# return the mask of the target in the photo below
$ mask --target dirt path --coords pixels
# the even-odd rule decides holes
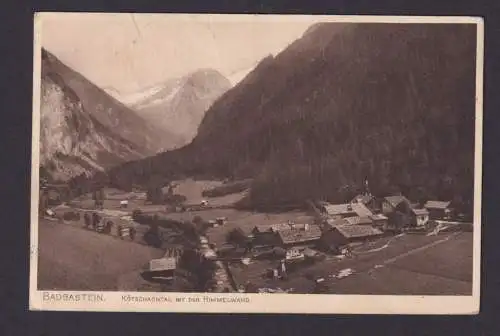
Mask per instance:
[[[139,289],[145,285],[140,277],[134,275],[151,259],[161,257],[164,252],[160,249],[156,249],[133,243],[122,241],[113,237],[85,230],[61,223],[44,220],[39,221],[39,240],[38,285],[40,289],[69,290],[117,290],[124,289],[128,290]]]
[[[401,254],[392,258],[388,259],[383,262],[383,264],[388,264],[396,262],[398,260],[406,257],[423,251],[435,246],[443,243],[454,237],[459,235],[461,233],[459,232],[452,234],[440,240],[436,241],[433,242],[418,248],[416,248],[407,252]]]

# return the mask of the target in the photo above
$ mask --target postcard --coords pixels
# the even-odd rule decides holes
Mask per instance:
[[[484,25],[482,18],[458,17],[100,13],[45,13],[35,14],[33,98],[32,179],[30,238],[30,310],[62,311],[357,314],[478,314],[480,301],[481,201]]]

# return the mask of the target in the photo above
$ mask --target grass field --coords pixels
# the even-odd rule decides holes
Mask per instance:
[[[70,225],[65,225],[59,222],[53,222],[41,219],[39,223],[38,266],[38,289],[43,290],[120,290],[124,291],[131,290],[159,290],[152,285],[143,280],[140,276],[140,270],[152,259],[161,257],[165,253],[161,250],[125,241],[106,235],[80,229]]]
[[[403,235],[392,239],[386,248],[374,252],[358,255],[353,258],[347,258],[341,259],[331,256],[324,261],[310,266],[304,266],[297,270],[290,273],[288,281],[268,279],[264,276],[266,269],[278,265],[269,261],[253,261],[249,266],[231,265],[231,270],[236,281],[240,284],[250,281],[260,288],[269,288],[293,289],[292,293],[311,293],[314,284],[310,277],[324,277],[329,292],[333,294],[424,295],[470,295],[472,288],[472,233],[447,233],[435,236],[415,235]],[[341,270],[351,269],[353,274],[341,279],[337,277]],[[387,245],[389,238],[381,246]]]

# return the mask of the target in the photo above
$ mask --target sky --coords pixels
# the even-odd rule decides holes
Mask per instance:
[[[216,15],[130,14],[80,14],[59,13],[44,16],[41,26],[41,44],[63,62],[77,71],[102,88],[116,90],[121,94],[132,93],[174,77],[182,76],[199,68],[211,68],[216,69],[235,83],[257,64],[259,60],[270,54],[276,54],[302,35],[309,26],[318,20],[312,18],[293,20],[288,18],[280,19],[276,17],[250,15],[240,16]]]

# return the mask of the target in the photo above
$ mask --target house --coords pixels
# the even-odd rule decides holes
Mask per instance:
[[[294,247],[307,247],[314,246],[318,242],[321,237],[322,233],[320,228],[318,225],[304,224],[302,227],[291,227],[290,229],[280,230],[277,233],[279,240],[280,244],[283,248],[288,249]]]
[[[381,230],[370,225],[360,224],[362,225],[338,225],[331,228],[331,229],[324,232],[321,238],[320,244],[322,247],[332,251],[340,252],[342,248],[350,243],[355,242],[371,240],[379,237],[384,234]]]
[[[372,221],[372,226],[381,230],[386,231],[388,227],[388,218],[382,214],[375,214],[369,217]]]
[[[328,217],[334,219],[350,217],[358,216],[360,217],[369,216],[373,213],[362,203],[357,203],[335,204],[327,204],[322,205],[320,209],[321,212]]]
[[[285,260],[288,261],[297,261],[304,260],[305,258],[305,256],[303,252],[303,249],[295,247],[291,247],[293,248],[287,250],[286,253]]]
[[[425,209],[412,209],[411,212],[411,225],[414,226],[418,227],[425,226],[427,223],[429,219],[429,212],[428,210],[424,208]]]
[[[146,273],[148,278],[160,279],[165,280],[169,280],[173,279],[176,270],[178,265],[179,258],[176,256],[168,256],[167,254],[162,258],[150,260],[148,267],[145,273]]]
[[[354,217],[349,217],[342,219],[345,221],[346,225],[372,225],[373,223],[371,216],[362,216],[364,217],[356,216],[352,216]]]
[[[369,209],[372,211],[378,211],[380,207],[380,205],[376,198],[372,195],[368,193],[363,193],[365,194],[359,194],[354,197],[351,201],[350,203],[353,204],[357,204],[359,203],[364,205]]]
[[[432,219],[446,219],[450,217],[451,215],[452,209],[450,208],[451,202],[452,201],[434,201],[430,200],[432,201],[427,201],[424,206],[429,212],[429,218]]]
[[[382,201],[382,213],[385,215],[389,214],[393,212],[398,211],[404,213],[408,213],[411,208],[411,204],[409,200],[405,197],[401,195],[398,195],[394,196],[389,196],[385,197]]]
[[[279,245],[279,240],[276,233],[277,226],[265,225],[258,225],[253,228],[251,232],[251,237],[253,237],[252,245],[255,247],[270,247]],[[289,228],[288,224],[285,228]]]

